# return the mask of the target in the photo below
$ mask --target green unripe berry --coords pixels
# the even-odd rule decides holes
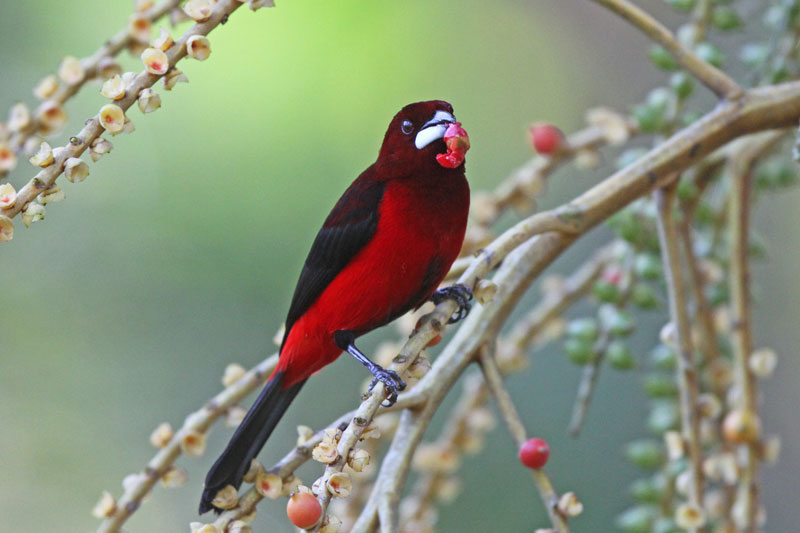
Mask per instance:
[[[612,216],[608,224],[618,233],[620,237],[629,242],[634,243],[639,243],[644,236],[645,231],[642,225],[639,221],[636,216],[631,210],[625,209]]]
[[[639,104],[633,108],[633,117],[641,131],[647,133],[659,132],[664,126],[664,107],[647,104]]]
[[[647,395],[654,398],[673,397],[677,395],[678,390],[673,378],[671,376],[660,374],[651,374],[646,376],[643,383],[643,387]]]
[[[564,343],[564,352],[568,359],[575,364],[583,366],[590,363],[594,360],[595,356],[591,343],[586,342],[576,338],[567,338]]]
[[[636,367],[636,361],[627,345],[621,341],[612,341],[609,345],[606,351],[606,357],[610,365],[617,370],[628,370]]]
[[[713,9],[711,17],[711,23],[717,28],[724,31],[728,31],[740,28],[742,25],[742,21],[737,12],[732,8],[728,6],[721,6]]]
[[[631,295],[631,301],[638,307],[642,309],[654,309],[658,307],[660,303],[655,291],[647,285],[638,284],[633,287]]]
[[[635,480],[630,487],[630,493],[633,498],[642,503],[659,503],[662,498],[662,493],[664,489],[663,477],[657,476],[652,478]]]
[[[629,461],[638,467],[643,469],[650,470],[660,467],[665,461],[665,453],[661,443],[652,439],[640,439],[628,443],[625,448],[625,454]]]
[[[683,100],[687,98],[692,94],[694,86],[694,82],[691,76],[684,72],[675,72],[670,79],[670,87],[675,93],[679,100]]]
[[[635,322],[632,316],[628,311],[617,308],[610,304],[606,304],[599,308],[598,314],[600,321],[604,328],[610,332],[614,336],[627,336],[635,329]]]
[[[765,44],[759,43],[751,43],[743,46],[740,52],[740,59],[746,64],[751,67],[756,67],[765,63],[769,56],[769,48]]]
[[[676,404],[672,402],[657,402],[652,407],[647,419],[647,425],[651,432],[657,435],[661,435],[667,431],[677,429],[680,422],[680,415],[679,410]]]
[[[678,64],[672,54],[662,47],[658,45],[653,45],[649,51],[649,56],[654,65],[660,69],[667,71],[677,70]]]
[[[662,267],[660,259],[656,255],[645,253],[637,254],[634,264],[634,270],[637,276],[647,280],[653,281],[661,279],[662,275]]]
[[[650,359],[654,367],[657,369],[668,371],[673,371],[676,367],[677,360],[676,357],[676,353],[670,348],[663,344],[658,344],[650,353]]]
[[[682,11],[687,12],[693,9],[695,4],[695,0],[666,0],[672,7],[678,10]]]
[[[695,208],[695,220],[698,224],[702,225],[706,225],[712,223],[716,217],[716,213],[713,207],[709,204],[705,202],[700,202]]]
[[[695,48],[695,53],[703,60],[716,67],[721,68],[726,60],[725,56],[719,48],[712,44],[707,42],[701,42]]]
[[[615,303],[619,301],[621,297],[621,292],[616,284],[603,280],[599,280],[592,286],[592,293],[599,302],[606,303]]]
[[[599,327],[596,320],[593,318],[578,318],[569,322],[567,326],[566,333],[569,337],[577,339],[585,343],[592,343],[597,339],[598,335]]]
[[[727,303],[729,300],[729,294],[728,285],[724,283],[712,285],[709,289],[709,300],[712,305],[716,306]]]
[[[694,199],[699,193],[696,185],[690,180],[686,179],[683,179],[679,181],[676,192],[679,199],[680,200],[685,202]]]

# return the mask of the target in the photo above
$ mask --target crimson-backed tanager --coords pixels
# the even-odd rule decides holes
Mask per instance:
[[[212,502],[218,491],[230,484],[238,489],[251,463],[308,377],[347,351],[368,368],[376,381],[384,382],[390,405],[406,385],[395,372],[371,362],[354,344],[356,338],[395,319],[431,299],[453,298],[460,304],[455,320],[469,312],[470,289],[459,285],[436,290],[461,249],[468,217],[469,189],[464,170],[464,154],[469,146],[468,136],[454,118],[451,104],[440,100],[408,104],[391,121],[376,160],[346,190],[331,211],[315,239],[303,267],[288,311],[278,364],[252,407],[207,475],[199,510],[201,514],[215,507]]]

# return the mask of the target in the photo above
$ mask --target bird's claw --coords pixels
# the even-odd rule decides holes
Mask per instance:
[[[453,299],[458,305],[458,309],[449,320],[448,323],[454,323],[466,317],[470,312],[472,305],[470,301],[473,297],[473,291],[461,283],[455,285],[446,287],[439,289],[433,293],[431,299],[435,305],[447,299]]]
[[[407,385],[403,379],[393,370],[388,370],[376,365],[372,372],[374,377],[369,387],[370,393],[376,384],[380,382],[384,383],[385,389],[389,394],[388,398],[381,404],[385,407],[390,407],[396,403],[399,391],[405,390]]]

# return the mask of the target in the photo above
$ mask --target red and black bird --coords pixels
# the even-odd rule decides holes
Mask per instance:
[[[465,233],[469,204],[469,190],[463,160],[468,144],[467,134],[455,120],[451,104],[443,101],[427,101],[406,105],[391,121],[376,160],[347,189],[330,212],[315,239],[303,267],[289,308],[277,368],[207,476],[199,510],[201,514],[213,508],[212,500],[227,484],[238,488],[251,463],[308,377],[347,351],[370,370],[376,381],[385,383],[390,405],[406,385],[397,374],[370,361],[354,344],[356,338],[395,319],[426,302],[452,298],[460,304],[454,321],[469,311],[470,290],[460,285],[436,290],[459,253]]]

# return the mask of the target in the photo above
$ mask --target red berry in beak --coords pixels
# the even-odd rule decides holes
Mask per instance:
[[[437,154],[436,159],[439,164],[446,168],[455,168],[461,165],[465,159],[465,154],[470,147],[469,137],[466,131],[461,126],[461,122],[456,122],[449,125],[443,137],[447,148],[447,152],[442,154]]]

